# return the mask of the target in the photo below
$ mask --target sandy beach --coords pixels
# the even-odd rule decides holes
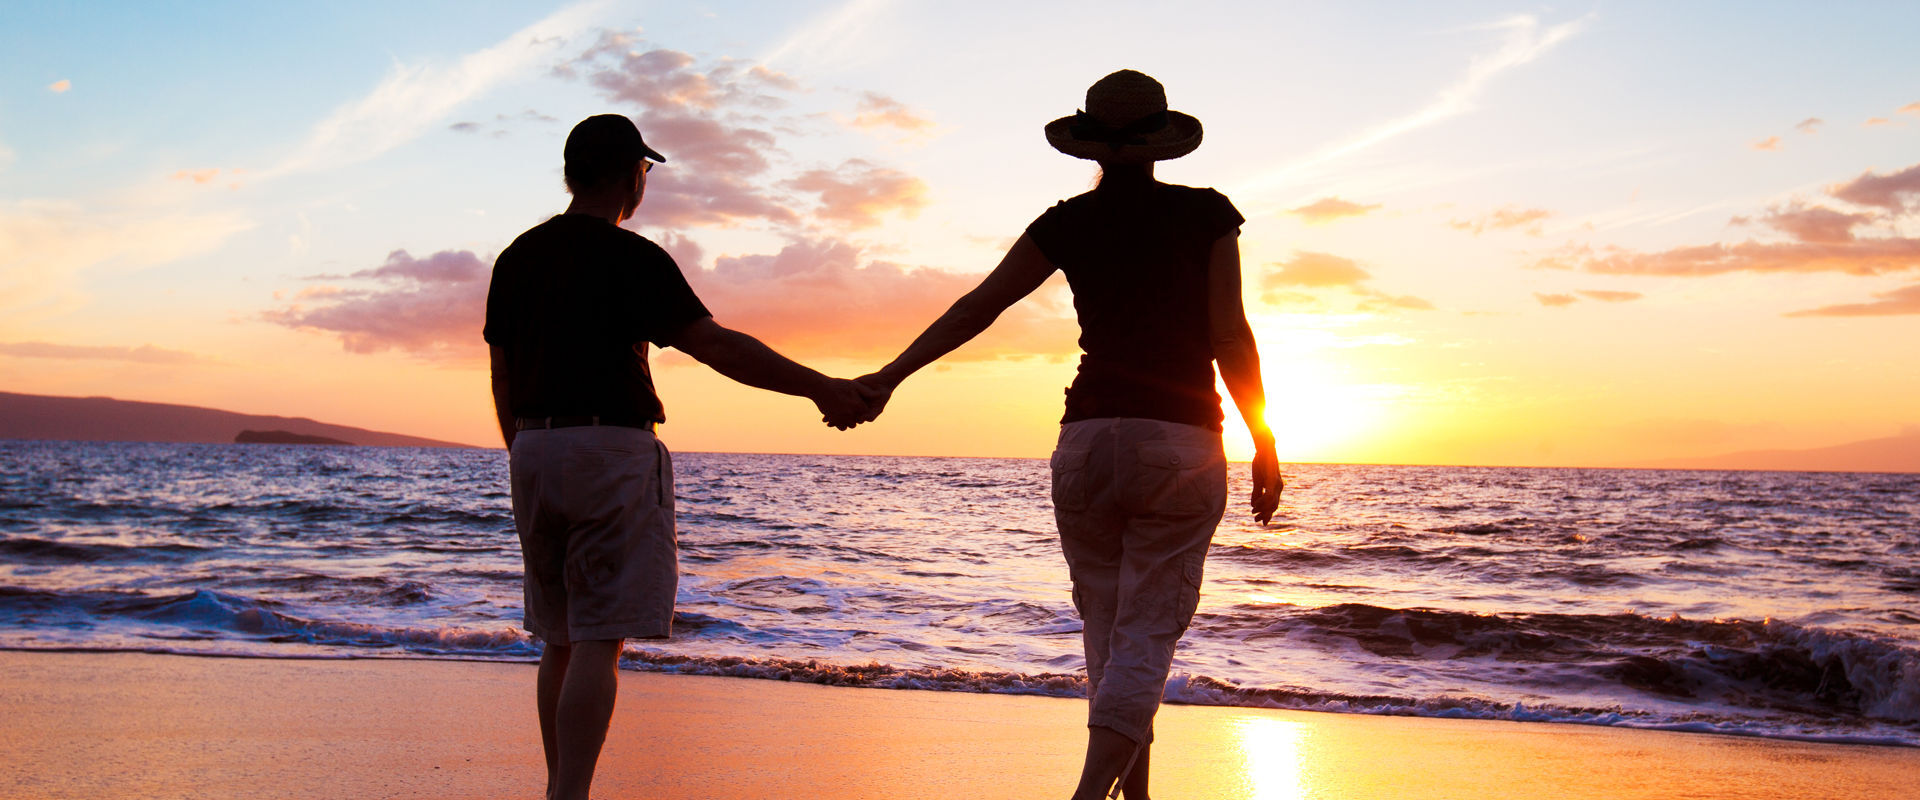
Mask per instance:
[[[0,795],[9,798],[488,798],[540,796],[543,778],[531,706],[531,665],[437,661],[228,659],[139,654],[0,652]],[[1172,798],[1908,798],[1920,783],[1920,749],[1797,742],[1555,724],[1408,718],[1169,705],[1159,717],[1154,796]],[[596,784],[595,797],[715,798],[1065,797],[1083,742],[1083,704],[1055,698],[841,688],[763,680],[624,673],[618,710]]]

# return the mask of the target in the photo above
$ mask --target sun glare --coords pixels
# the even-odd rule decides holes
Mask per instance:
[[[1358,386],[1342,381],[1327,364],[1311,356],[1283,358],[1264,361],[1262,371],[1267,397],[1266,420],[1275,433],[1278,456],[1284,462],[1347,460],[1353,447],[1366,437],[1384,416],[1384,405],[1378,387]],[[1229,400],[1226,425],[1227,453],[1231,459],[1243,460],[1252,458],[1251,436]]]

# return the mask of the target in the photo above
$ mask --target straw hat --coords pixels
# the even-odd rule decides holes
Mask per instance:
[[[1049,122],[1045,127],[1046,139],[1055,149],[1078,158],[1126,163],[1140,163],[1178,158],[1195,150],[1202,140],[1202,127],[1196,117],[1168,110],[1164,87],[1151,77],[1134,70],[1120,70],[1103,78],[1088,89],[1084,111]]]

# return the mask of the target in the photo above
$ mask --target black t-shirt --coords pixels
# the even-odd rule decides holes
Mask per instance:
[[[511,413],[523,417],[594,415],[625,421],[665,421],[663,407],[653,387],[647,360],[647,343],[663,345],[689,323],[710,315],[670,256],[654,242],[596,216],[560,214],[520,235],[496,260],[487,302],[484,340],[505,349]]]
[[[1068,389],[1064,422],[1113,417],[1139,417],[1221,429],[1223,416],[1214,378],[1208,295],[1208,271],[1212,243],[1238,228],[1244,219],[1225,196],[1211,189],[1156,183],[1137,191],[1110,193],[1096,190],[1056,204],[1027,227],[1027,234],[1045,256],[1067,275],[1082,333],[1078,343],[1084,352],[1073,384]]]

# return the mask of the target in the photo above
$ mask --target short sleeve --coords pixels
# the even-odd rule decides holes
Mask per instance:
[[[663,347],[689,324],[703,318],[710,317],[711,313],[700,300],[671,256],[655,244],[643,239],[641,244],[647,252],[637,276],[639,280],[638,290],[647,301],[639,307],[646,309],[634,339],[648,341]]]
[[[1068,220],[1067,202],[1060,202],[1044,212],[1027,227],[1026,234],[1047,258],[1050,263],[1060,265],[1065,263]]]
[[[1206,206],[1204,219],[1210,235],[1210,240],[1216,240],[1239,228],[1246,220],[1225,195],[1215,190],[1209,189],[1206,194]]]

